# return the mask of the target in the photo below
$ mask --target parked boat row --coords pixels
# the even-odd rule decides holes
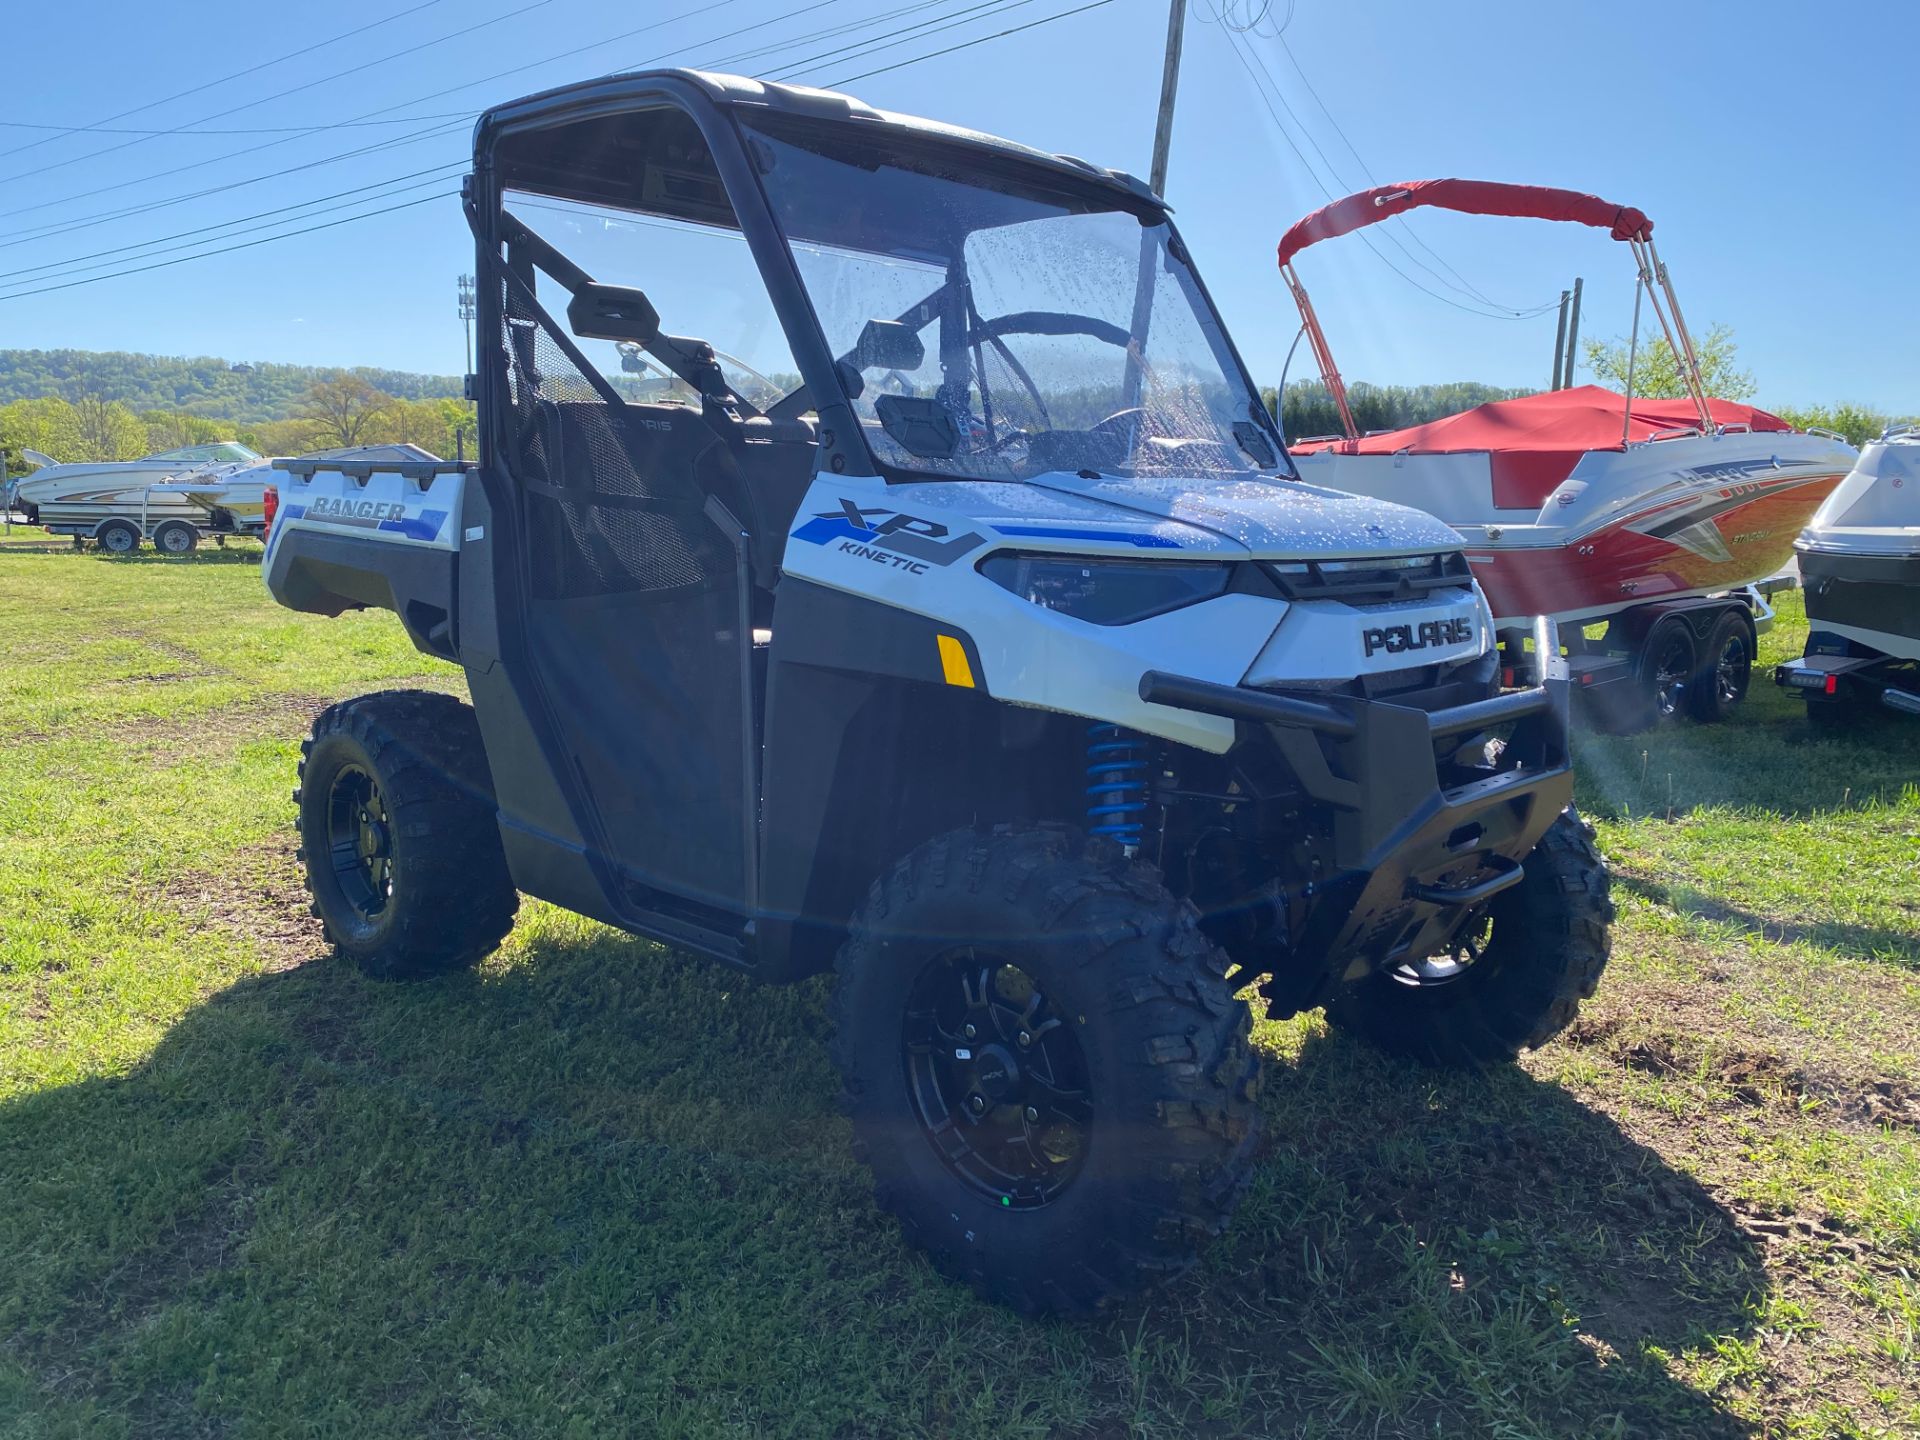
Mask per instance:
[[[266,526],[265,492],[274,482],[274,461],[234,441],[172,449],[133,461],[61,463],[31,450],[25,457],[40,468],[6,486],[5,505],[51,533],[71,536],[77,546],[91,540],[112,553],[131,553],[146,540],[166,554],[188,554],[204,537],[263,536]],[[319,450],[297,458],[357,462],[437,462],[438,457],[412,444],[378,444]]]

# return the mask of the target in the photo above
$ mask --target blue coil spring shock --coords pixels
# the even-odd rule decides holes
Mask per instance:
[[[1144,740],[1113,724],[1102,722],[1089,726],[1086,751],[1087,813],[1091,835],[1111,837],[1130,849],[1142,843],[1144,816],[1148,806],[1148,761]]]

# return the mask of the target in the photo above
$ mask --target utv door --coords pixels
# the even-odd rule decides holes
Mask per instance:
[[[699,411],[684,404],[648,404],[624,396],[586,359],[576,338],[538,299],[533,257],[511,243],[492,280],[500,287],[501,336],[492,356],[494,466],[505,475],[514,521],[524,653],[548,728],[549,760],[590,849],[615,873],[624,903],[641,911],[687,912],[686,902],[739,914],[747,907],[750,822],[746,805],[747,646],[740,556],[713,478],[725,472],[724,446]],[[512,786],[496,784],[505,818],[514,823]]]

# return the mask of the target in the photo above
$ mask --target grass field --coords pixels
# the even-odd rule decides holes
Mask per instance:
[[[936,1279],[867,1203],[827,1062],[823,982],[775,990],[535,904],[479,973],[423,987],[374,986],[327,958],[303,907],[291,856],[288,800],[300,734],[326,699],[397,683],[460,690],[460,674],[414,653],[389,615],[310,620],[269,604],[252,554],[108,561],[17,537],[0,551],[0,1431],[0,1435],[1161,1436],[1835,1436],[1920,1434],[1920,725],[1814,744],[1795,705],[1763,681],[1734,726],[1583,743],[1583,804],[1598,821],[1623,904],[1612,971],[1570,1035],[1491,1078],[1434,1075],[1386,1061],[1307,1018],[1258,1029],[1275,1063],[1266,1094],[1270,1143],[1239,1219],[1198,1272],[1097,1326],[1027,1323]],[[1798,609],[1789,599],[1764,660],[1798,652]]]

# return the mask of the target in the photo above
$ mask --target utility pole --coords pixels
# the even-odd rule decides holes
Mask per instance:
[[[1566,338],[1568,314],[1571,291],[1563,290],[1560,297],[1558,319],[1554,351],[1551,390],[1557,391],[1563,388],[1563,365],[1566,348]]]
[[[470,275],[463,274],[458,277],[458,313],[463,322],[466,339],[466,369],[464,373],[472,374],[474,366],[471,326],[476,313],[475,278]]]
[[[1576,277],[1572,293],[1565,353],[1566,357],[1564,376],[1565,387],[1572,387],[1578,352],[1577,347],[1583,283],[1583,278]]]
[[[1164,196],[1173,117],[1183,42],[1186,0],[1170,0],[1169,18],[1162,83],[1149,184],[1154,193]]]

